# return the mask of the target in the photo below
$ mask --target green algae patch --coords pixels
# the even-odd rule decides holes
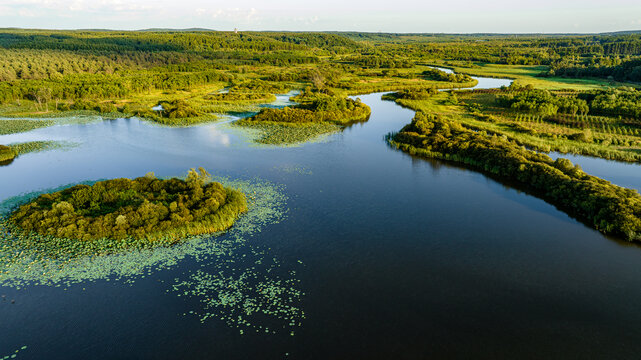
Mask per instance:
[[[212,319],[223,321],[229,326],[238,329],[241,335],[251,332],[274,334],[284,332],[293,336],[305,318],[305,313],[300,305],[301,299],[305,295],[300,289],[300,280],[296,278],[296,271],[283,272],[278,261],[274,259],[260,258],[254,262],[254,268],[237,268],[220,264],[214,271],[197,270],[184,280],[177,279],[171,290],[181,296],[198,299],[202,306],[202,309],[192,310],[185,314],[197,316],[202,323]],[[257,270],[256,266],[264,266],[262,270]]]
[[[19,155],[59,149],[65,150],[79,145],[78,143],[63,141],[30,141],[32,142],[14,143],[8,145]]]

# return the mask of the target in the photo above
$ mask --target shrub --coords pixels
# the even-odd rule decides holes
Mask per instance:
[[[202,167],[198,172],[191,170],[185,180],[175,178],[162,180],[150,175],[132,180],[123,178],[97,182],[92,185],[77,185],[61,191],[42,195],[30,202],[21,206],[11,214],[10,221],[23,230],[57,238],[75,239],[80,241],[133,239],[148,241],[154,241],[168,238],[175,242],[186,236],[222,231],[230,227],[238,216],[247,210],[246,197],[239,191],[223,187],[220,183],[209,181],[209,175]]]

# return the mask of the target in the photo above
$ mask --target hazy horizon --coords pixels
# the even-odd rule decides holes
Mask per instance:
[[[291,0],[283,0],[269,3],[253,0],[221,1],[187,0],[179,2],[164,0],[153,1],[149,0],[130,1],[116,0],[5,0],[0,6],[0,22],[3,27],[12,27],[36,29],[88,29],[137,30],[153,28],[170,29],[203,28],[221,31],[239,30],[254,31],[342,31],[398,33],[439,33],[462,34],[479,33],[522,34],[599,33],[605,32],[632,31],[641,28],[641,1],[613,0],[606,6],[593,0],[565,1],[542,0],[536,3],[522,4],[502,0],[479,3],[471,0],[462,0],[452,5],[441,2],[422,2],[407,0],[400,0],[393,3],[380,2],[326,0],[321,3],[302,3]]]
[[[24,27],[11,26],[7,27],[0,27],[0,29],[32,30],[53,31],[102,31],[125,32],[150,31],[193,31],[232,32],[236,30],[240,32],[265,32],[318,33],[354,33],[377,34],[414,35],[593,35],[615,33],[641,33],[641,28],[637,29],[627,29],[597,32],[541,32],[537,33],[533,32],[413,32],[383,31],[335,30],[298,30],[268,29],[254,29],[250,30],[236,29],[216,29],[200,27],[173,28],[167,27],[163,28],[157,27],[134,29],[102,28],[57,28],[35,27]]]

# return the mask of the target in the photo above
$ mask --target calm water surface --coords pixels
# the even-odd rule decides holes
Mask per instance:
[[[298,272],[306,317],[297,335],[240,334],[220,320],[209,320],[202,325],[197,318],[181,315],[200,304],[165,292],[172,279],[201,266],[188,259],[129,285],[118,282],[100,281],[63,288],[35,286],[20,290],[0,288],[8,300],[0,302],[0,357],[24,345],[30,346],[18,358],[31,359],[174,359],[178,358],[257,359],[497,359],[566,359],[571,358],[638,359],[641,353],[641,249],[605,237],[540,200],[471,171],[442,162],[419,159],[387,147],[382,136],[409,123],[413,113],[373,94],[360,97],[373,108],[369,122],[353,126],[323,142],[300,147],[267,149],[248,146],[240,136],[215,124],[186,128],[164,128],[129,118],[84,125],[57,126],[0,138],[0,143],[37,139],[56,139],[80,142],[76,149],[24,155],[8,166],[0,167],[0,200],[25,192],[91,179],[140,176],[151,170],[160,176],[183,175],[189,167],[203,166],[215,174],[246,178],[259,177],[286,186],[289,216],[279,224],[269,226],[249,240]],[[594,167],[583,164],[584,169],[602,172],[625,185],[638,185],[641,176],[636,166],[609,168],[610,161]],[[305,168],[303,172],[281,170],[292,167]]]

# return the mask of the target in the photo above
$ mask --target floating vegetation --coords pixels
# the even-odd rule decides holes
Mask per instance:
[[[197,270],[185,280],[176,279],[172,289],[179,296],[197,297],[204,308],[199,311],[192,311],[188,313],[197,316],[202,323],[210,319],[218,319],[226,322],[229,326],[238,328],[241,335],[248,331],[263,332],[273,334],[283,330],[293,336],[297,328],[301,326],[305,315],[299,304],[303,295],[299,287],[300,280],[295,278],[296,271],[282,272],[276,258],[266,260],[263,253],[251,251],[243,254],[240,259],[234,258],[212,264],[215,271]],[[238,262],[243,264],[238,268],[234,267]]]
[[[206,95],[203,99],[214,101],[221,103],[263,103],[275,101],[277,99],[275,95],[267,92],[249,92],[231,91],[226,92]]]
[[[274,169],[290,174],[311,175],[313,174],[312,170],[309,169],[303,166],[297,165],[281,165],[283,166],[278,166]]]
[[[133,115],[165,125],[176,126],[186,126],[208,122],[216,121],[218,117],[206,109],[196,107],[191,103],[185,100],[179,99],[180,100],[162,101],[155,107],[151,109],[138,109],[133,111]]]
[[[21,119],[0,119],[0,135],[12,134],[17,133],[25,132],[40,128],[51,126],[55,124],[55,121],[51,120],[43,120]]]
[[[0,356],[0,360],[6,360],[13,359],[17,358],[17,357],[21,350],[22,351],[23,351],[27,349],[27,346],[23,346],[19,349],[14,351],[12,354],[1,357]]]
[[[67,149],[78,145],[77,143],[62,141],[31,141],[33,142],[16,143],[6,146],[0,145],[0,166],[7,165],[13,162],[14,159],[21,155],[34,152],[38,152],[56,149]]]
[[[308,123],[322,123],[345,124],[361,121],[366,121],[369,117],[371,113],[370,107],[360,101],[360,99],[341,98],[328,96],[310,95],[303,94],[295,99],[303,101],[303,103],[294,107],[274,108],[266,108],[262,110],[257,114],[249,118],[242,120],[241,123],[262,122],[289,123],[295,123],[299,124]]]
[[[93,281],[101,279],[132,279],[140,275],[176,265],[179,261],[188,257],[201,261],[233,252],[249,236],[259,232],[264,225],[280,221],[285,213],[285,198],[281,188],[273,184],[258,180],[231,180],[224,178],[213,178],[226,187],[238,189],[247,195],[248,212],[241,216],[225,236],[219,237],[220,234],[193,236],[171,247],[157,247],[128,250],[101,256],[93,255],[71,257],[67,256],[44,256],[30,248],[21,246],[28,236],[21,233],[14,233],[7,225],[7,216],[16,206],[29,202],[44,193],[60,190],[64,188],[32,193],[6,200],[0,203],[0,212],[2,219],[0,223],[0,286],[21,287],[32,285],[68,286],[84,281]]]
[[[78,146],[78,144],[73,142],[61,141],[34,141],[30,142],[9,144],[11,148],[16,151],[17,155],[21,155],[34,152],[39,152],[57,149],[67,149],[73,147]]]
[[[307,92],[293,98],[302,103],[292,107],[265,107],[258,113],[246,118],[236,121],[234,125],[247,128],[254,131],[249,133],[255,143],[267,145],[299,145],[306,142],[317,142],[325,139],[328,135],[339,132],[343,126],[356,122],[368,120],[371,110],[367,105],[362,103],[359,98],[355,100],[325,95],[320,93]]]
[[[330,135],[340,132],[343,129],[338,125],[327,123],[312,123],[298,124],[284,123],[262,122],[244,122],[241,124],[234,123],[234,126],[251,130],[246,133],[253,142],[264,145],[296,146],[303,143],[318,142],[325,140]]]
[[[286,197],[281,186],[259,180],[230,180],[226,178],[212,178],[226,187],[238,189],[247,195],[248,210],[224,236],[220,234],[193,236],[173,246],[135,249],[103,255],[90,255],[74,257],[54,256],[45,256],[22,246],[25,235],[13,233],[6,223],[6,216],[19,205],[26,203],[44,193],[61,190],[66,187],[41,192],[37,192],[6,200],[0,204],[0,213],[4,217],[0,224],[0,285],[19,289],[26,286],[39,285],[67,287],[80,282],[103,280],[113,280],[129,283],[158,271],[176,266],[181,261],[191,259],[202,264],[197,271],[187,273],[184,279],[177,278],[168,292],[181,296],[197,297],[202,307],[188,312],[204,321],[218,319],[233,327],[238,327],[241,334],[248,330],[272,334],[282,331],[294,336],[295,329],[301,326],[304,315],[299,303],[303,295],[294,270],[287,270],[265,250],[260,250],[246,240],[253,235],[258,234],[265,225],[276,223],[282,220],[286,213]],[[84,182],[89,186],[96,182]]]

